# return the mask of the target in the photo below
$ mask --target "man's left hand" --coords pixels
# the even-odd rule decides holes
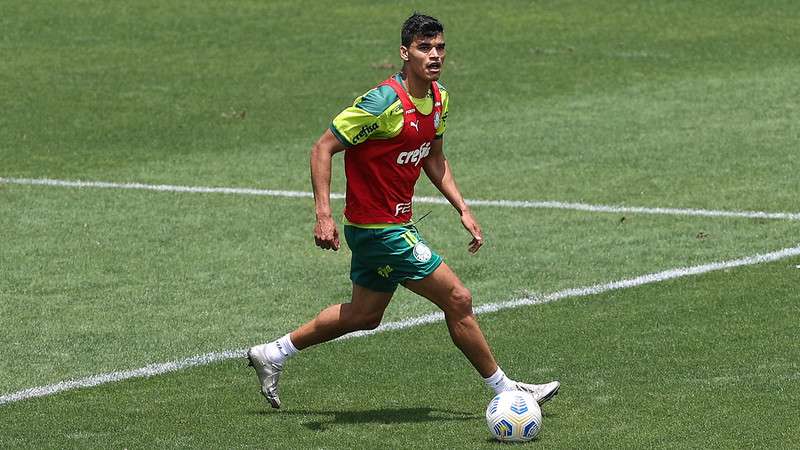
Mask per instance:
[[[469,245],[468,250],[471,254],[475,254],[480,248],[484,242],[480,226],[477,221],[469,210],[464,210],[461,215],[461,221],[466,230],[471,234],[473,238]]]

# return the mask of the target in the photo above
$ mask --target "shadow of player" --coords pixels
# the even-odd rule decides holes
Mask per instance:
[[[329,416],[327,417],[301,423],[306,427],[315,431],[324,431],[328,428],[338,425],[376,424],[401,424],[450,421],[468,421],[480,419],[484,416],[471,413],[423,407],[414,408],[391,408],[368,410],[343,411],[305,410],[291,410],[281,411],[280,414],[285,415],[312,416]]]

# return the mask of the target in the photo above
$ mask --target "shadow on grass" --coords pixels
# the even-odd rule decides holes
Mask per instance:
[[[343,411],[308,410],[266,411],[259,411],[258,414],[272,414],[306,416],[329,416],[323,419],[301,422],[306,427],[315,431],[324,431],[329,427],[337,425],[371,424],[401,424],[450,421],[470,421],[483,418],[483,415],[425,407],[418,407],[416,408],[390,408],[369,410]]]

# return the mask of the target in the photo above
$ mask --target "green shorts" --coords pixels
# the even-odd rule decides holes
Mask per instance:
[[[344,225],[344,232],[347,243],[352,252],[350,279],[356,284],[380,292],[394,292],[399,284],[407,280],[419,280],[431,274],[442,262],[441,256],[431,250],[420,236],[416,228],[410,225],[375,229],[361,228],[350,225]]]

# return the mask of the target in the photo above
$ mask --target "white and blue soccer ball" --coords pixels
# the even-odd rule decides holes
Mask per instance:
[[[495,439],[506,442],[524,442],[532,440],[540,431],[542,423],[542,415],[540,407],[531,394],[520,391],[506,391],[495,396],[490,402],[486,410],[486,420],[490,432]]]

